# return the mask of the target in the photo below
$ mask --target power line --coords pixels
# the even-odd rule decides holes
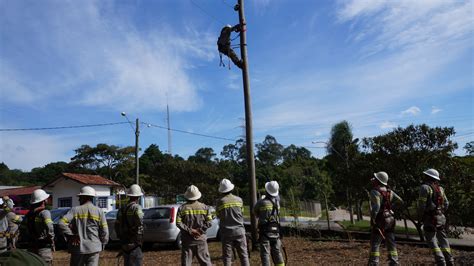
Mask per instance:
[[[227,138],[223,137],[215,136],[204,134],[187,131],[183,130],[170,128],[169,130],[182,133],[194,135],[204,137],[217,139],[229,141],[236,141],[236,139]],[[168,130],[168,127],[147,123],[142,122],[142,124],[144,124],[150,126]]]
[[[227,24],[223,22],[213,15],[200,6],[195,2],[192,0],[190,0],[191,3],[212,19],[221,24]]]
[[[114,123],[103,123],[99,124],[79,125],[67,126],[51,127],[31,128],[14,128],[0,129],[0,132],[13,131],[32,131],[51,130],[68,129],[79,128],[98,127],[125,124],[130,123],[128,122],[116,122]]]

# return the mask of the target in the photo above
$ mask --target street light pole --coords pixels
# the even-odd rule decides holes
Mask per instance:
[[[140,132],[139,129],[139,125],[140,123],[138,118],[136,118],[135,128],[131,122],[125,112],[122,112],[121,115],[126,118],[130,126],[134,131],[135,135],[135,157],[136,177],[136,183],[138,186],[139,182],[139,136]]]
[[[140,135],[139,126],[139,120],[140,119],[136,118],[135,137],[135,156],[136,174],[136,184],[139,185],[139,133]]]

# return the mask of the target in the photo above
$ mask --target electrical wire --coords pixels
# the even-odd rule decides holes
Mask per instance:
[[[217,22],[219,22],[219,23],[224,25],[227,24],[223,22],[213,15],[200,6],[195,2],[192,0],[190,0],[191,3],[199,9],[205,14],[209,17]]]
[[[231,141],[236,141],[236,139],[227,138],[223,137],[215,136],[204,134],[187,131],[178,129],[174,129],[170,128],[169,130],[182,133],[194,135],[204,137],[222,140]],[[145,125],[154,127],[168,130],[168,127],[156,125],[150,123],[140,122]]]
[[[115,125],[126,124],[130,122],[116,122],[114,123],[106,123],[96,124],[82,125],[66,126],[50,127],[30,128],[12,128],[0,129],[0,132],[13,131],[32,131],[51,130],[67,129],[80,128],[96,127],[109,126]]]

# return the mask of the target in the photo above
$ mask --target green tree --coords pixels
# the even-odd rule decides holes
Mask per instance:
[[[452,166],[452,152],[457,148],[457,144],[450,139],[455,133],[453,127],[438,127],[432,128],[424,124],[422,125],[411,125],[405,128],[398,127],[389,133],[371,138],[364,138],[363,145],[367,152],[372,153],[370,157],[372,163],[373,169],[382,169],[388,173],[390,177],[389,184],[396,188],[398,194],[401,195],[405,203],[404,215],[415,224],[422,240],[423,239],[420,221],[416,221],[414,210],[409,207],[414,207],[418,198],[419,189],[422,179],[422,172],[429,168],[434,168],[439,170],[442,174],[447,173]],[[447,194],[449,198],[451,192],[447,189]]]
[[[79,168],[86,169],[105,176],[109,178],[118,178],[122,181],[128,177],[130,173],[127,172],[134,166],[134,147],[125,147],[121,148],[117,146],[100,143],[93,147],[87,145],[83,145],[75,150],[76,155],[71,158],[71,166]],[[120,171],[120,175],[116,174]]]
[[[358,144],[357,146],[358,139],[353,139],[353,133],[350,125],[346,120],[333,125],[331,131],[330,138],[327,145],[328,160],[332,175],[332,177],[337,185],[334,189],[338,199],[346,198],[350,214],[351,223],[354,223],[353,216],[353,206],[352,208],[353,201],[352,196],[359,190],[358,183],[354,182],[354,171],[351,170],[354,160],[358,153]]]

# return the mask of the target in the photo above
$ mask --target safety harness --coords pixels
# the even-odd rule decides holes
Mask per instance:
[[[393,229],[394,223],[393,213],[391,203],[391,193],[392,193],[390,189],[383,190],[380,188],[376,189],[380,194],[382,198],[380,209],[376,216],[376,224],[381,231]]]
[[[260,224],[260,230],[261,234],[268,238],[276,238],[281,237],[280,230],[280,225],[279,218],[280,216],[277,203],[277,202],[276,198],[275,201],[270,198],[266,197],[267,201],[268,199],[272,204],[272,210],[270,216],[268,216],[265,220],[265,222]]]

